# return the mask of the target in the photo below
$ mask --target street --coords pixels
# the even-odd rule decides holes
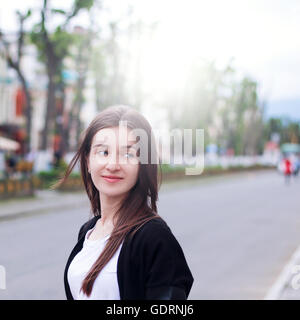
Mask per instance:
[[[211,178],[202,178],[197,181],[163,187],[159,195],[159,213],[166,221],[181,245],[195,280],[188,299],[263,299],[287,262],[300,243],[300,221],[299,198],[300,180],[294,181],[288,186],[284,185],[283,177],[274,171],[262,171],[236,174]],[[29,216],[0,222],[0,264],[6,268],[6,290],[0,290],[0,299],[65,299],[63,283],[63,272],[66,261],[77,239],[79,228],[89,217],[89,207],[82,206],[60,210],[52,210]]]

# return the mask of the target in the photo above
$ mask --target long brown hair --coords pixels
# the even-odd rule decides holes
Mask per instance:
[[[82,284],[81,290],[88,296],[90,296],[94,282],[100,272],[117,250],[128,233],[132,237],[137,230],[144,224],[150,220],[160,217],[157,212],[158,190],[161,184],[161,167],[157,164],[160,160],[153,163],[153,159],[159,159],[156,148],[155,141],[149,122],[138,112],[131,107],[119,106],[114,106],[105,109],[96,116],[84,133],[78,150],[68,166],[64,176],[52,187],[55,188],[63,184],[67,179],[77,162],[80,161],[80,165],[81,177],[91,205],[91,210],[94,216],[101,216],[100,197],[99,192],[93,183],[87,167],[87,159],[89,155],[93,137],[100,130],[106,128],[119,126],[119,121],[126,121],[129,129],[143,129],[148,134],[148,164],[139,163],[139,168],[137,182],[128,193],[126,197],[113,217],[114,228],[108,241],[104,249],[88,273]]]

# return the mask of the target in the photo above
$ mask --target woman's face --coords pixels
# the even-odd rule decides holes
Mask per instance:
[[[115,197],[122,196],[129,192],[131,188],[135,185],[138,177],[139,163],[137,155],[137,151],[132,145],[136,143],[135,137],[133,136],[128,128],[124,126],[120,126],[118,127],[106,128],[98,131],[93,138],[91,147],[87,162],[88,168],[93,182],[98,191],[106,196]]]

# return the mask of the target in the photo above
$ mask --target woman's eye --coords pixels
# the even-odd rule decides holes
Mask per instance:
[[[126,153],[125,156],[129,158],[135,157],[134,156],[134,154],[130,153]]]
[[[101,150],[97,152],[98,154],[103,155],[103,154],[107,155],[108,153],[108,151],[106,150]]]
[[[101,156],[106,156],[104,157],[108,156],[108,151],[106,150],[99,150],[101,151],[97,151],[97,155],[98,154]],[[132,153],[126,152],[128,153],[124,153],[123,156],[127,158],[133,158],[135,155]]]

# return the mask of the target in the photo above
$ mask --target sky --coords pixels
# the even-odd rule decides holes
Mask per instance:
[[[159,31],[156,41],[158,54],[163,57],[168,57],[170,71],[172,75],[172,63],[198,57],[215,60],[220,67],[225,65],[232,59],[234,67],[241,76],[247,75],[258,81],[260,98],[267,101],[267,115],[286,115],[292,118],[300,118],[300,4],[300,0],[212,0],[208,1],[196,0],[177,1],[173,0],[129,0],[125,1],[109,0],[112,11],[117,16],[126,10],[128,3],[133,6],[135,14],[145,21],[159,21]],[[15,0],[3,1],[0,10],[0,28],[6,30],[16,30],[15,12],[16,8],[36,7],[43,1],[39,0]],[[83,15],[76,22],[83,25],[87,24],[87,16]],[[53,0],[51,2],[61,7],[63,1]],[[160,63],[166,67],[166,59],[160,59],[155,62]],[[65,0],[64,5],[66,6],[73,1]],[[173,81],[171,76],[168,81]]]

